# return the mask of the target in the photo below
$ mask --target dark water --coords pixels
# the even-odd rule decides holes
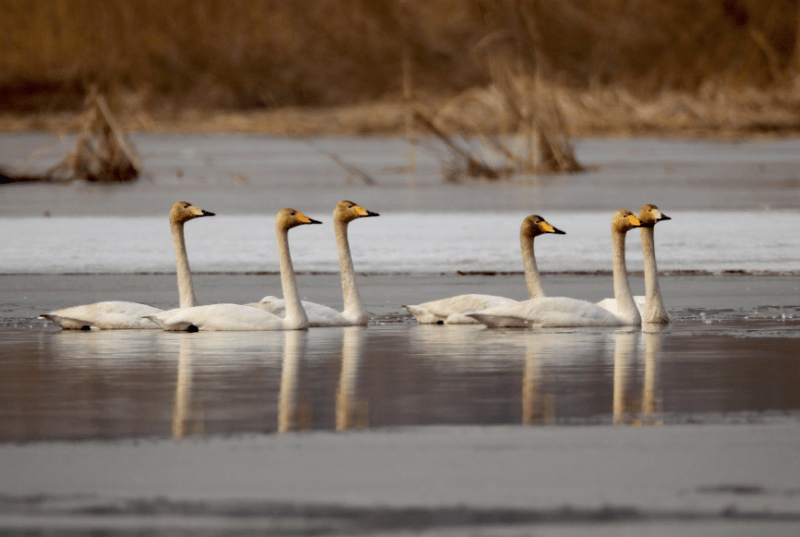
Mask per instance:
[[[0,332],[0,441],[140,437],[170,437],[435,424],[517,424],[588,423],[655,424],[697,420],[744,419],[800,410],[800,370],[797,366],[800,344],[797,320],[764,319],[744,321],[678,321],[666,328],[646,327],[642,330],[585,329],[553,331],[491,330],[480,327],[423,326],[402,322],[360,327],[260,333],[164,333],[156,331],[122,331],[80,332],[10,329]]]

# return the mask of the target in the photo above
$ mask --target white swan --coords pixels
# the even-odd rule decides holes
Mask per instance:
[[[628,230],[642,226],[641,220],[629,211],[621,210],[615,213],[612,219],[612,242],[614,289],[619,307],[617,313],[612,313],[596,304],[585,301],[563,297],[549,297],[539,298],[465,314],[490,327],[562,327],[585,326],[614,326],[637,325],[641,323],[641,318],[632,297],[625,262],[625,238]]]
[[[639,217],[643,224],[640,230],[644,261],[645,296],[637,295],[634,300],[644,323],[669,323],[670,319],[663,302],[658,279],[658,271],[656,262],[654,240],[654,227],[658,222],[672,219],[660,211],[656,205],[648,204],[641,209]],[[617,301],[613,298],[608,298],[596,303],[615,314],[617,309]]]
[[[308,317],[309,327],[366,325],[368,321],[368,312],[359,294],[356,284],[352,258],[347,234],[348,224],[353,220],[364,217],[376,217],[380,214],[369,211],[350,201],[345,200],[338,203],[333,212],[333,221],[339,256],[344,309],[341,313],[330,307],[312,302],[304,301],[302,303]],[[247,304],[249,306],[259,308],[279,316],[285,313],[285,300],[272,296],[265,296],[260,302]]]
[[[478,322],[464,313],[479,311],[495,307],[517,303],[514,299],[490,295],[474,294],[467,294],[414,305],[402,305],[408,311],[422,324],[474,324]],[[533,244],[535,237],[546,233],[563,234],[566,233],[554,227],[538,215],[530,215],[524,219],[520,229],[520,244],[529,298],[539,298],[545,296],[541,283],[534,253]]]
[[[163,311],[147,305],[124,301],[105,301],[96,303],[60,309],[40,316],[57,324],[64,329],[88,330],[95,329],[155,329],[159,326],[141,317]],[[184,224],[195,218],[215,215],[182,200],[174,204],[170,212],[169,217],[175,253],[180,308],[196,306],[197,302],[193,288],[191,273],[187,256],[184,235]]]
[[[282,288],[286,301],[286,314],[283,318],[260,309],[238,304],[218,304],[171,310],[144,316],[166,330],[205,331],[259,331],[304,329],[308,327],[308,320],[300,300],[290,254],[288,240],[288,230],[299,225],[310,224],[320,224],[321,222],[309,218],[297,210],[286,208],[278,213],[275,224],[279,254]]]

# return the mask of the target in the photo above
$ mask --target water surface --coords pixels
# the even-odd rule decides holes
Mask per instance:
[[[800,140],[724,143],[651,140],[576,140],[576,154],[588,172],[569,176],[518,177],[509,182],[452,184],[442,182],[441,148],[427,141],[416,147],[417,168],[410,171],[406,141],[394,138],[346,138],[313,142],[375,177],[375,187],[353,178],[305,141],[259,136],[139,135],[132,136],[148,176],[130,185],[5,185],[0,196],[0,227],[4,232],[0,279],[0,442],[58,439],[174,437],[449,424],[542,426],[555,423],[656,424],[770,419],[774,415],[797,415],[799,394],[800,240],[797,235],[800,201]],[[72,305],[110,299],[133,300],[164,308],[176,304],[174,261],[165,214],[181,198],[218,214],[186,225],[187,244],[200,303],[249,302],[279,291],[272,219],[278,210],[289,205],[329,224],[291,231],[292,252],[303,297],[341,308],[337,260],[329,214],[338,200],[351,199],[382,216],[350,225],[350,235],[359,284],[372,317],[368,328],[324,329],[283,333],[170,334],[154,331],[62,332],[34,318],[40,313]],[[524,216],[537,212],[568,234],[538,238],[535,245],[547,293],[595,301],[612,295],[609,217],[619,207],[637,211],[644,203],[655,203],[673,219],[658,225],[656,238],[665,302],[675,321],[665,329],[537,331],[418,326],[399,306],[472,291],[524,299],[517,231]],[[0,134],[0,162],[14,166],[52,140],[48,134]],[[638,232],[626,239],[634,294],[643,294]],[[44,150],[35,166],[52,166],[72,141]]]
[[[703,321],[678,321],[667,327],[646,326],[643,330],[580,329],[574,330],[492,330],[472,326],[448,327],[395,323],[358,327],[260,333],[166,333],[155,331],[107,331],[91,332],[8,330],[1,333],[3,375],[0,379],[0,441],[137,437],[174,437],[301,430],[328,430],[438,424],[662,424],[691,420],[752,419],[771,413],[794,413],[800,410],[800,370],[796,367],[799,321],[764,320],[758,328],[768,334],[748,333],[740,322],[719,322],[712,328]]]

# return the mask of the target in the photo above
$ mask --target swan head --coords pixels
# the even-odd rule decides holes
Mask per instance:
[[[642,221],[630,211],[626,210],[619,210],[612,216],[612,230],[616,232],[625,233],[634,228],[643,227]]]
[[[377,217],[379,214],[365,209],[352,201],[344,200],[338,203],[335,208],[333,214],[334,220],[348,223],[356,219],[364,217]]]
[[[642,222],[642,227],[654,227],[657,222],[664,220],[670,220],[671,218],[661,212],[656,205],[650,204],[645,204],[640,213],[639,218]]]
[[[524,219],[520,229],[521,235],[531,238],[547,233],[566,234],[566,233],[556,228],[550,224],[539,215],[530,215]]]
[[[179,201],[173,205],[170,214],[170,222],[183,223],[195,218],[207,216],[214,216],[216,214],[199,208],[186,201]]]
[[[312,219],[306,216],[301,212],[290,208],[285,208],[278,212],[276,219],[276,227],[280,229],[287,230],[301,225],[310,224],[321,224],[322,222]]]

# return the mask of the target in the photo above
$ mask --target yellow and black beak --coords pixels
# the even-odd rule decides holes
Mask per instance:
[[[543,222],[542,229],[547,233],[562,234],[566,234],[565,232],[557,228],[556,228],[547,222]]]
[[[375,217],[380,216],[379,213],[374,212],[367,210],[360,206],[355,207],[358,217]]]
[[[295,216],[301,223],[306,224],[322,224],[322,222],[308,217],[299,211],[295,212]]]
[[[191,210],[191,214],[195,217],[211,216],[215,216],[215,213],[201,209],[201,208],[192,205]]]

